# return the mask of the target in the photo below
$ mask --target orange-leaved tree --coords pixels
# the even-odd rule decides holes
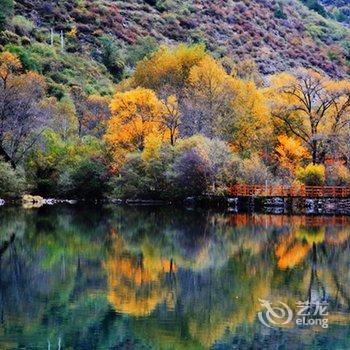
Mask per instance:
[[[306,147],[303,146],[300,140],[292,137],[288,137],[287,135],[279,135],[278,138],[278,144],[275,149],[276,155],[277,153],[277,158],[279,163],[282,168],[287,170],[291,175],[294,175],[296,170],[302,165],[302,162],[310,158],[310,155]]]

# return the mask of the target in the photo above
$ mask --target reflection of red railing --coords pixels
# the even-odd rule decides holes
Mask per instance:
[[[229,224],[237,226],[246,226],[251,224],[257,226],[301,226],[314,227],[327,225],[331,226],[344,225],[350,225],[350,218],[347,216],[340,216],[336,215],[330,216],[320,216],[298,215],[275,215],[265,214],[253,215],[250,213],[237,213],[229,215]]]
[[[296,187],[276,186],[254,185],[234,185],[229,188],[230,195],[240,197],[285,197],[303,197],[318,198],[322,197],[329,198],[344,198],[350,196],[350,188],[346,187],[326,186],[302,186]]]

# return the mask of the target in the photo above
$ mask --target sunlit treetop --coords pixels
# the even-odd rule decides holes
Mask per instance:
[[[206,56],[205,47],[202,45],[194,45],[192,46],[180,45],[173,49],[166,46],[163,46],[148,59],[141,61],[137,66],[133,78],[135,86],[141,86],[152,89],[158,92],[168,87],[172,90],[179,90],[183,89],[188,78],[191,68],[197,64],[202,59]]]

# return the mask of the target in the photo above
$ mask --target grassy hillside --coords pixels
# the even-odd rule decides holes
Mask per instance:
[[[17,0],[15,7],[15,15],[23,16],[31,21],[35,28],[31,35],[36,41],[49,42],[49,31],[52,27],[57,34],[62,30],[66,35],[76,33],[76,39],[67,43],[67,51],[87,54],[98,60],[101,55],[101,37],[108,36],[114,38],[117,45],[126,50],[142,36],[152,36],[160,43],[193,42],[203,42],[218,56],[230,55],[237,61],[251,56],[257,63],[262,73],[267,74],[292,68],[300,65],[318,68],[333,76],[342,76],[348,71],[347,62],[350,54],[346,43],[350,37],[349,31],[334,21],[325,18],[310,10],[300,2],[295,0],[278,1],[272,0],[227,1],[223,0],[212,1],[198,0],[134,0],[126,1],[114,0],[59,1]]]
[[[237,62],[252,58],[257,64],[262,74],[268,74],[292,69],[297,66],[312,67],[325,72],[333,77],[342,77],[348,75],[348,61],[350,57],[350,31],[332,19],[320,15],[297,0],[276,1],[272,0],[227,1],[181,0],[89,0],[61,1],[19,0],[13,3],[13,9],[3,12],[5,23],[4,30],[0,32],[0,50],[9,50],[20,56],[24,68],[38,71],[45,76],[49,84],[51,94],[59,98],[74,85],[82,86],[87,94],[112,95],[113,85],[132,71],[137,61],[155,50],[159,44],[163,43],[172,45],[181,42],[196,43],[202,41],[217,58],[227,56]],[[326,0],[328,13],[343,4],[333,4]],[[2,0],[2,8],[11,4],[13,0]],[[61,50],[61,31],[64,37],[64,51]]]
[[[320,0],[320,4],[322,4],[328,12],[329,15],[336,20],[345,25],[348,26],[350,25],[350,6],[349,1],[345,0]]]

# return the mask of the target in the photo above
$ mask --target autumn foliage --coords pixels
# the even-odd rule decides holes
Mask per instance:
[[[45,79],[36,72],[26,70],[18,55],[8,52],[2,53],[0,67],[1,99],[0,150],[2,158],[14,167],[23,165],[36,191],[43,194],[104,197],[107,193],[117,197],[168,198],[180,198],[202,195],[226,195],[229,186],[235,183],[300,185],[347,184],[350,180],[347,162],[350,146],[348,142],[350,119],[350,83],[345,80],[335,81],[313,70],[301,68],[292,72],[263,77],[252,60],[236,62],[228,58],[216,59],[201,45],[182,45],[175,47],[162,46],[156,51],[145,55],[128,77],[117,85],[113,97],[90,93],[78,85],[71,86],[68,92],[60,98],[50,95]]]

